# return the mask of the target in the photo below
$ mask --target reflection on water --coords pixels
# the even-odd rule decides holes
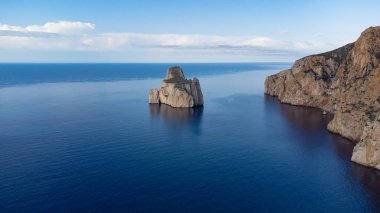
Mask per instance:
[[[378,209],[380,208],[380,171],[360,165],[350,161],[355,143],[339,135],[327,131],[327,124],[333,118],[333,114],[323,115],[321,110],[316,108],[297,106],[286,104],[281,104],[276,97],[265,96],[265,106],[269,108],[273,107],[280,108],[281,113],[286,120],[307,132],[314,133],[323,132],[320,134],[328,134],[328,139],[332,142],[333,148],[338,157],[342,159],[346,163],[348,163],[348,171],[347,178],[353,178],[361,184],[367,192],[373,205]],[[325,141],[318,141],[321,143]]]
[[[186,125],[190,126],[194,133],[200,134],[201,131],[200,126],[202,121],[203,107],[187,108],[175,108],[165,104],[150,104],[149,106],[150,114],[152,119],[158,119],[162,118],[165,121],[171,126],[173,127],[177,127],[182,125]]]
[[[296,124],[301,128],[306,131],[314,132],[319,131],[323,128],[324,128],[327,120],[327,117],[322,115],[322,111],[318,109],[309,107],[294,106],[287,104],[281,104],[281,111],[285,118],[290,121],[295,123]]]
[[[372,204],[377,208],[375,209],[380,209],[380,171],[379,171],[375,169],[369,168],[353,163],[351,167],[352,168],[352,172],[355,178],[356,178],[360,181],[367,191],[371,200]]]
[[[341,136],[334,133],[329,133],[329,137],[331,141],[332,141],[334,146],[334,150],[340,158],[341,158],[347,161],[350,161],[354,146],[355,146],[355,143]]]
[[[290,122],[296,124],[298,128],[302,128],[302,130],[309,132],[318,132],[322,129],[327,127],[327,123],[332,119],[332,115],[323,115],[321,110],[316,108],[299,106],[296,106],[288,104],[281,104],[277,98],[266,95],[265,100],[266,105],[272,104],[273,105],[279,105],[280,110],[283,116]]]
[[[200,120],[201,117],[203,112],[203,107],[189,108],[176,108],[163,104],[150,104],[150,112],[152,117],[155,117],[160,116],[166,120],[170,122],[177,123],[182,123],[194,120]]]

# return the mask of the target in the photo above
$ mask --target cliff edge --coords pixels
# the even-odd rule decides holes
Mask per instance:
[[[360,164],[380,169],[380,27],[370,27],[363,32],[357,41],[332,51],[317,55],[313,55],[297,60],[290,69],[268,77],[265,82],[265,93],[272,96],[276,96],[283,103],[315,107],[319,108],[334,114],[334,118],[328,125],[328,130],[343,136],[357,142],[351,160]]]

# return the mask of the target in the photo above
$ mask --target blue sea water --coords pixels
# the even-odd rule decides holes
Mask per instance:
[[[287,68],[291,64],[262,63],[258,64],[181,64],[188,78],[195,76],[199,77],[205,100],[205,108],[185,109],[176,109],[163,105],[148,105],[148,90],[152,87],[158,87],[170,64],[0,64],[0,212],[380,212],[380,173],[376,170],[364,167],[351,162],[350,157],[354,143],[329,132],[325,128],[331,116],[325,116],[317,109],[285,105],[281,104],[274,98],[263,95],[263,85],[265,77]]]

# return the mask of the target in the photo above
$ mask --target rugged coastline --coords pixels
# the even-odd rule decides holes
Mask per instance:
[[[265,82],[265,93],[269,95],[277,97],[281,102],[296,105],[315,107],[334,114],[334,118],[328,125],[328,130],[341,135],[356,142],[357,142],[352,155],[352,161],[363,165],[380,169],[380,27],[371,27],[364,31],[356,42],[348,44],[335,50],[321,54],[308,56],[298,60],[293,64],[292,68],[268,77]]]

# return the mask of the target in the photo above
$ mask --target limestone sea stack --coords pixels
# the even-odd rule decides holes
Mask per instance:
[[[335,50],[321,54],[313,55],[297,60],[290,69],[268,77],[265,82],[265,93],[272,96],[276,96],[283,103],[315,107],[334,114],[334,118],[328,125],[328,130],[341,135],[354,141],[358,142],[353,150],[352,161],[356,162],[360,164],[380,169],[380,27],[370,27],[364,31],[356,42],[348,44]]]
[[[164,80],[162,81],[160,90],[155,88],[150,90],[149,97],[149,104],[165,104],[169,105],[173,107],[192,107],[203,106],[204,102],[202,93],[199,81],[197,78],[190,79],[186,79],[184,75],[183,71],[180,67],[176,66],[177,67],[172,67],[167,70],[167,74]]]

